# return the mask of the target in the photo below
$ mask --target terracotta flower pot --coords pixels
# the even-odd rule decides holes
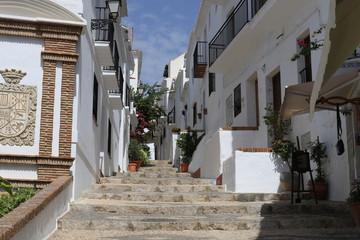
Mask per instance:
[[[328,189],[327,184],[322,182],[315,182],[314,185],[315,185],[316,195],[318,200],[325,200],[327,199]],[[310,198],[315,198],[315,193],[313,191],[313,187],[310,181],[308,184],[308,186],[309,194]]]
[[[350,211],[353,217],[354,221],[356,225],[356,226],[360,226],[360,202],[351,202],[350,204],[349,202]]]
[[[137,164],[135,163],[129,163],[128,166],[130,172],[136,172],[137,166]]]
[[[189,163],[182,163],[180,164],[181,170],[181,172],[188,172],[188,169]]]

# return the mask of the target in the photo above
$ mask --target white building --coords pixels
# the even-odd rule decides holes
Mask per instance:
[[[19,0],[0,2],[0,44],[1,96],[1,119],[0,144],[1,159],[0,175],[18,184],[43,186],[62,175],[73,175],[73,198],[78,198],[83,190],[87,189],[102,176],[109,176],[121,171],[127,171],[128,160],[127,155],[130,121],[136,121],[136,113],[132,106],[130,96],[130,78],[133,73],[140,74],[141,61],[134,62],[134,54],[132,48],[132,34],[122,23],[122,18],[127,16],[127,0],[117,1]]]
[[[314,80],[319,89],[321,85],[317,81],[336,79],[350,84],[348,88],[336,89],[331,84],[323,85],[319,95],[327,97],[337,94],[349,98],[357,95],[358,65],[358,54],[353,55],[353,59],[346,60],[360,41],[337,38],[330,34],[342,27],[339,19],[334,28],[335,14],[342,14],[357,10],[358,3],[351,1],[317,1],[301,0],[297,1],[275,0],[262,1],[258,0],[202,0],[195,28],[189,42],[186,61],[186,77],[190,80],[185,84],[176,85],[175,92],[180,93],[186,104],[176,101],[175,108],[184,109],[186,117],[185,125],[176,117],[176,126],[189,126],[193,129],[204,130],[206,134],[193,156],[189,171],[195,172],[204,178],[217,179],[218,183],[224,183],[228,190],[239,192],[279,192],[279,175],[284,169],[277,168],[269,150],[272,139],[268,137],[267,128],[262,118],[266,113],[265,107],[271,104],[277,109],[281,109],[284,116],[291,117],[292,129],[290,140],[295,141],[299,136],[301,149],[307,148],[307,143],[318,138],[327,145],[328,162],[326,169],[330,200],[344,200],[349,193],[350,183],[359,173],[360,165],[355,137],[358,127],[357,108],[353,107],[352,117],[342,117],[343,131],[342,139],[346,141],[345,154],[337,156],[335,146],[337,140],[336,111],[316,111],[312,120],[309,116],[309,104],[301,104],[301,110],[297,104],[297,100],[286,86],[298,85],[295,90],[302,89]],[[314,51],[306,58],[302,57],[295,62],[289,59],[300,50],[296,40],[315,42],[317,38],[324,41],[324,47]],[[347,43],[336,67],[345,62],[337,72],[326,71],[324,76],[324,68],[328,69],[334,55],[334,49],[340,50],[332,44],[329,51],[329,35],[331,40],[339,44],[343,41]],[[308,96],[309,100],[313,89],[311,85]],[[324,26],[321,33],[313,34]],[[329,92],[323,93],[326,89],[334,90]],[[351,21],[360,21],[354,17]],[[323,106],[317,105],[318,110]]]

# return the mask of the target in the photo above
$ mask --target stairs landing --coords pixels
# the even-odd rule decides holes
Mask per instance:
[[[125,239],[178,240],[203,239],[290,239],[294,240],[307,239],[360,239],[360,230],[354,227],[347,205],[342,202],[332,202],[322,201],[317,205],[312,201],[304,201],[300,204],[290,205],[289,194],[246,194],[225,192],[222,186],[212,185],[210,180],[204,179],[192,179],[188,173],[179,173],[165,161],[153,161],[154,166],[142,168],[137,172],[119,174],[115,177],[103,178],[100,183],[95,185],[89,190],[83,193],[83,198],[71,203],[70,211],[58,220],[58,230],[48,239]]]

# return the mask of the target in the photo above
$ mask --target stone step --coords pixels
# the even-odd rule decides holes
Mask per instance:
[[[160,186],[156,186],[145,184],[122,184],[106,183],[104,184],[96,184],[92,186],[92,189],[106,191],[113,191],[130,192],[128,191],[137,192],[173,192],[177,193],[182,192],[224,192],[224,186],[220,185],[182,185],[174,186],[168,185]]]
[[[187,177],[175,178],[166,178],[162,179],[162,178],[157,179],[151,178],[145,178],[141,177],[137,178],[133,177],[113,177],[111,178],[105,178],[101,179],[101,183],[105,183],[124,184],[140,184],[153,185],[151,186],[158,185],[207,185],[205,184],[211,185],[212,180],[208,179],[201,179],[199,178],[195,179],[190,177],[186,178]]]
[[[151,160],[150,159],[149,164],[153,166],[157,166],[159,167],[163,166],[167,167],[168,166],[172,166],[170,161],[168,160]]]
[[[173,168],[172,166],[167,167],[163,166],[164,167],[159,167],[155,166],[157,167],[143,167],[139,168],[138,172],[149,173],[177,173],[178,171],[178,169],[177,168]]]
[[[239,193],[221,192],[210,192],[188,193],[174,193],[168,192],[164,193],[158,192],[127,192],[111,191],[93,190],[90,190],[83,192],[82,197],[92,199],[111,199],[115,200],[136,201],[164,202],[216,202],[239,201],[243,202],[254,201],[263,201],[290,200],[290,194],[258,194],[254,193],[250,194]]]
[[[297,205],[292,205],[287,202],[289,201],[276,203],[270,202],[239,202],[235,201],[229,202],[194,202],[188,203],[179,201],[175,204],[172,202],[152,202],[130,201],[107,199],[81,199],[70,204],[72,212],[102,212],[128,214],[160,214],[191,215],[224,214],[228,214],[232,213],[252,215],[265,214],[322,214],[330,213],[335,214],[346,214],[350,216],[348,206],[344,203],[329,203],[325,202],[316,205],[312,203]]]
[[[118,172],[117,177],[124,177],[141,178],[139,177],[148,178],[178,178],[187,177],[191,177],[191,173],[180,173],[176,172],[168,173],[160,173],[148,172],[144,172],[138,171],[140,172],[135,172],[119,173]]]
[[[64,230],[55,232],[48,240],[80,239],[92,240],[103,239],[145,240],[208,240],[222,240],[226,239],[241,240],[304,240],[304,239],[309,240],[356,240],[360,239],[360,228],[318,228],[316,229],[296,229],[286,230],[282,229],[268,230],[258,229],[254,230],[232,231],[226,231],[216,230],[210,231],[202,230],[196,231],[192,230],[184,231],[143,231],[132,232],[115,230]]]
[[[158,230],[165,231],[202,230],[244,230],[259,229],[263,230],[286,229],[291,229],[338,228],[349,228],[354,226],[351,217],[342,215],[325,215],[303,214],[272,215],[252,216],[232,214],[198,215],[140,215],[94,212],[79,213],[73,212],[68,212],[58,222],[59,229],[95,230],[142,231],[149,231]]]

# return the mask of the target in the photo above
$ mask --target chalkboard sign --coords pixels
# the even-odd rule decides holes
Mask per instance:
[[[295,171],[300,172],[304,172],[311,171],[310,164],[310,160],[309,153],[304,151],[294,151],[292,155],[292,170]]]

